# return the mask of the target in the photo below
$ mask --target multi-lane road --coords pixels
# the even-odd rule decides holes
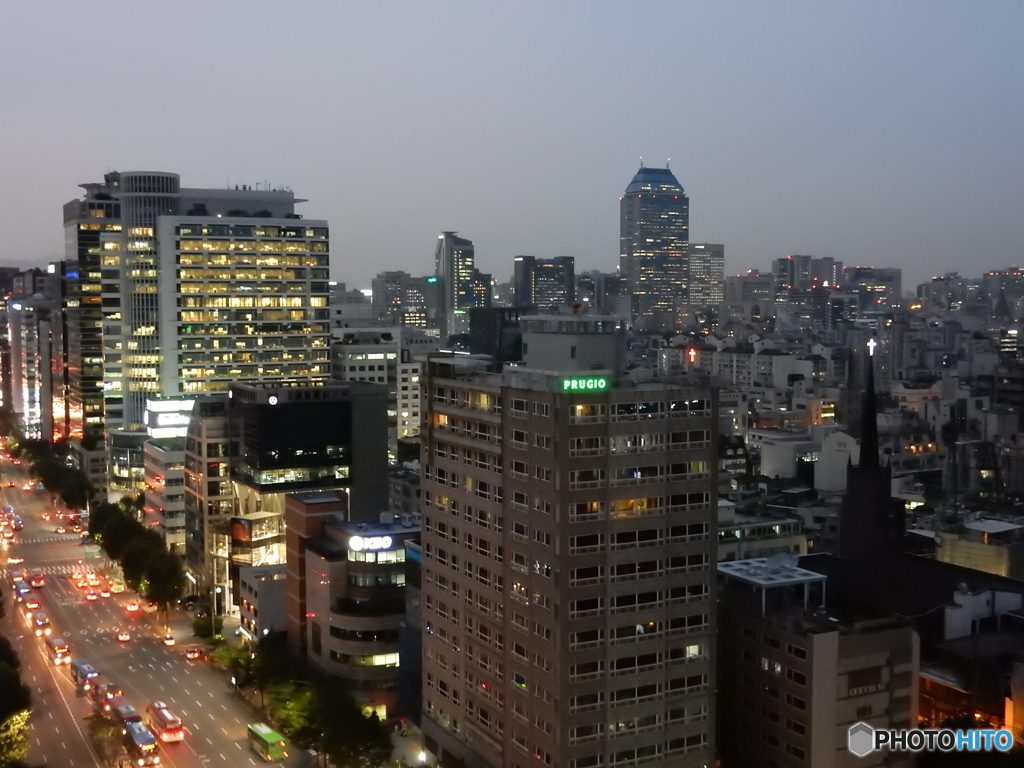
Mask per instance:
[[[32,689],[33,713],[31,721],[30,761],[52,768],[85,768],[99,764],[85,735],[84,718],[92,712],[90,701],[72,683],[67,666],[54,666],[48,658],[43,642],[30,634],[5,578],[11,568],[43,570],[47,584],[32,591],[52,621],[53,631],[67,638],[72,659],[84,659],[119,686],[140,714],[153,701],[164,701],[183,722],[187,733],[184,741],[162,746],[160,763],[171,768],[207,768],[212,765],[251,766],[264,762],[248,749],[245,724],[256,719],[248,704],[236,697],[231,687],[208,662],[185,660],[182,648],[194,642],[187,621],[179,617],[170,627],[178,644],[166,647],[162,642],[163,622],[153,614],[132,615],[125,609],[129,600],[138,598],[129,592],[87,602],[86,590],[77,588],[69,576],[88,567],[98,567],[103,561],[87,560],[78,533],[56,534],[57,521],[43,522],[43,512],[53,512],[47,492],[21,490],[27,478],[22,469],[5,460],[0,467],[3,485],[14,479],[15,488],[0,487],[1,503],[12,505],[26,525],[0,552],[0,570],[4,570],[7,616],[0,628],[13,643],[22,660],[22,676]],[[127,644],[117,641],[117,631],[126,628],[133,637]],[[299,766],[302,756],[293,755],[286,764]],[[8,557],[24,558],[21,564],[7,565]]]

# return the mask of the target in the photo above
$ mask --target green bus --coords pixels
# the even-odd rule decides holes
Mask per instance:
[[[247,726],[249,747],[267,762],[287,758],[289,754],[286,748],[286,741],[281,735],[268,726],[262,723],[252,723]]]

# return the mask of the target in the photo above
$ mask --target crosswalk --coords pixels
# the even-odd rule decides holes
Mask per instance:
[[[55,534],[43,536],[34,536],[22,538],[16,538],[14,541],[15,544],[29,545],[30,544],[41,544],[57,542],[65,542],[74,541],[76,535],[70,534]]]
[[[45,576],[68,576],[74,573],[79,573],[87,569],[87,567],[91,568],[90,561],[86,561],[81,565],[75,563],[71,563],[44,565],[39,567],[28,564],[22,564],[8,567],[0,571],[6,579],[12,570],[20,570],[23,572],[41,570]]]

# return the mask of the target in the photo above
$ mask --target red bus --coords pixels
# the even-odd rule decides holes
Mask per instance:
[[[146,708],[147,724],[154,735],[162,742],[180,741],[184,739],[184,730],[181,720],[172,713],[163,701],[155,701]]]

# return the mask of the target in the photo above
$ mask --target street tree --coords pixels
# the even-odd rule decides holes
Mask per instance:
[[[377,768],[390,758],[393,748],[390,736],[377,716],[365,717],[362,710],[341,681],[326,676],[318,680],[319,700],[319,723],[323,733],[322,747],[329,761],[340,768]]]
[[[117,763],[120,752],[120,743],[119,738],[122,732],[122,726],[117,720],[103,712],[97,712],[87,716],[85,719],[88,735],[103,765],[108,766],[113,766]]]
[[[0,634],[0,666],[5,664],[20,674],[21,661],[9,640],[4,636]]]
[[[317,723],[318,702],[316,692],[309,686],[301,685],[289,680],[278,680],[268,686],[266,709],[285,735],[292,739],[298,733],[309,732]]]
[[[23,709],[12,713],[0,721],[0,765],[6,768],[20,764],[27,758],[29,740],[29,724],[30,710]]]
[[[162,544],[154,541],[148,536],[138,536],[128,543],[121,554],[119,560],[124,576],[125,583],[130,589],[138,591],[142,594],[141,586],[148,563],[160,554]]]
[[[147,562],[144,569],[141,590],[146,598],[155,602],[164,614],[166,622],[169,607],[181,598],[185,589],[185,573],[183,561],[179,555],[168,551],[163,545]]]
[[[31,694],[30,689],[22,680],[18,670],[5,661],[0,661],[0,722],[5,721],[17,713],[31,708]]]
[[[101,538],[100,542],[103,549],[112,560],[120,560],[122,554],[130,543],[135,539],[140,537],[141,533],[145,530],[139,523],[121,511],[120,513],[110,517],[100,530]]]

